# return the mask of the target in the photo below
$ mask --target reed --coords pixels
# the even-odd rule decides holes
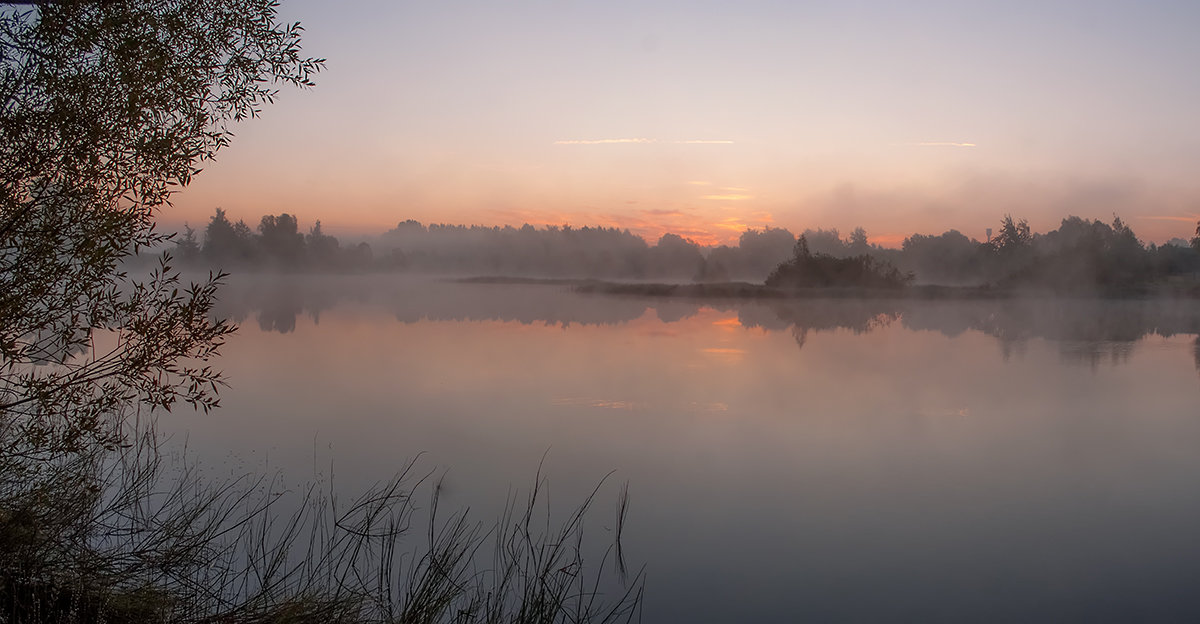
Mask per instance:
[[[628,578],[621,540],[628,500],[627,489],[621,489],[613,543],[605,548],[585,547],[585,527],[600,486],[559,523],[552,520],[541,469],[525,497],[511,496],[501,516],[493,522],[476,521],[465,509],[446,513],[440,507],[441,482],[411,461],[391,478],[344,502],[344,492],[331,485],[286,489],[280,477],[250,476],[213,483],[191,460],[168,461],[154,426],[128,419],[118,424],[124,444],[42,452],[15,427],[0,422],[0,620],[11,624],[65,622],[323,623],[338,622],[423,623],[626,622],[639,619],[644,580],[641,570]]]

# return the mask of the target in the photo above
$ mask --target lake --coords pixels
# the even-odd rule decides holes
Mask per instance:
[[[792,300],[766,302],[696,301],[575,294],[567,286],[457,283],[409,278],[292,277],[234,281],[225,291],[221,312],[242,324],[219,361],[231,383],[213,414],[169,414],[161,425],[208,464],[233,473],[276,469],[295,482],[332,474],[349,491],[388,477],[420,454],[418,466],[443,473],[443,505],[468,508],[483,521],[495,517],[514,490],[528,489],[540,466],[555,505],[576,505],[611,471],[595,502],[592,538],[610,541],[617,487],[627,481],[631,501],[623,548],[634,567],[646,566],[645,621],[1198,621],[1200,610],[1200,305],[1185,301],[1012,300],[988,301]]]

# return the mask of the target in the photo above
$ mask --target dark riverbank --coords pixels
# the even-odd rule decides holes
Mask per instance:
[[[1200,284],[1153,284],[1133,287],[1060,290],[989,286],[912,285],[899,288],[826,287],[785,289],[747,282],[671,283],[616,282],[590,279],[551,279],[520,277],[483,276],[455,280],[464,283],[509,284],[537,284],[569,286],[576,292],[595,294],[703,299],[803,299],[807,298],[870,299],[973,300],[1006,299],[1021,296],[1117,299],[1174,298],[1200,298]]]

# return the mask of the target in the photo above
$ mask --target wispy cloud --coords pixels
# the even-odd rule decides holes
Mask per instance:
[[[586,140],[576,139],[555,141],[554,144],[565,145],[585,145],[608,144],[647,144],[657,142],[653,139],[643,138],[613,138],[611,139],[590,139]]]
[[[702,139],[684,140],[662,141],[655,139],[640,137],[632,138],[581,139],[570,139],[553,141],[557,145],[590,145],[613,144],[650,144],[657,143],[680,144],[734,144],[733,140],[720,140]]]
[[[701,199],[723,201],[737,201],[753,199],[754,195],[732,193],[730,194],[721,194],[705,195]]]
[[[750,227],[747,223],[739,219],[728,219],[723,221],[714,223],[713,227],[719,228],[724,230],[728,230],[740,233]]]
[[[906,143],[901,145],[924,147],[948,147],[969,148],[973,148],[977,146],[975,143],[963,142],[937,141],[926,141],[924,142]]]
[[[1169,221],[1184,222],[1191,223],[1200,220],[1200,217],[1195,215],[1191,216],[1160,216],[1143,215],[1135,218],[1150,220]]]
[[[654,216],[671,216],[675,217],[684,216],[683,212],[678,210],[660,209],[645,209],[641,211],[644,214]]]

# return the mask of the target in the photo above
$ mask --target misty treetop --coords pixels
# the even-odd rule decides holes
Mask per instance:
[[[1090,221],[1074,216],[1063,219],[1058,229],[1043,233],[1033,233],[1026,221],[1006,216],[991,241],[981,245],[947,233],[939,239],[911,237],[905,241],[901,264],[925,280],[991,284],[1001,287],[1035,288],[1055,292],[1090,292],[1116,294],[1133,294],[1159,282],[1184,279],[1194,281],[1200,269],[1200,255],[1187,248],[1174,245],[1143,245],[1126,222],[1115,216],[1111,224],[1096,220]]]
[[[347,272],[402,271],[444,274],[715,282],[742,281],[795,286],[899,287],[910,282],[949,285],[988,285],[1000,288],[1028,287],[1059,292],[1130,293],[1164,281],[1195,285],[1200,268],[1200,227],[1191,247],[1177,244],[1143,246],[1127,223],[1116,216],[1111,223],[1070,216],[1056,230],[1036,234],[1025,220],[1005,215],[989,240],[979,241],[952,229],[940,234],[912,234],[896,250],[872,244],[861,226],[844,238],[837,229],[807,229],[798,237],[785,228],[747,229],[735,245],[704,247],[678,234],[664,233],[653,245],[627,229],[613,227],[428,225],[409,219],[371,240],[343,246],[337,238],[323,233],[319,220],[304,232],[296,217],[286,214],[263,216],[254,229],[243,221],[233,222],[218,208],[201,235],[189,228],[176,238],[177,254],[186,262],[222,268]]]
[[[741,234],[738,245],[707,249],[692,240],[670,232],[662,235],[653,245],[627,229],[568,225],[537,227],[527,224],[520,227],[440,224],[425,225],[410,219],[367,242],[344,248],[336,238],[322,233],[319,220],[305,235],[295,217],[288,214],[263,216],[255,229],[243,221],[231,222],[224,211],[218,208],[201,234],[188,227],[176,237],[176,256],[191,264],[224,268],[335,271],[406,271],[474,275],[504,275],[624,279],[657,279],[709,281],[742,280],[761,282],[777,266],[788,259],[797,240],[794,234],[783,228],[750,229]],[[833,249],[830,238],[842,245],[836,230],[812,233],[826,251]],[[847,240],[847,249],[860,250]],[[863,247],[867,237],[859,230]]]
[[[765,284],[770,287],[781,288],[815,288],[846,287],[894,289],[903,287],[914,280],[913,273],[902,273],[889,262],[876,259],[867,254],[839,258],[827,253],[813,253],[810,249],[805,236],[801,236],[795,246],[792,259],[779,265],[766,279]]]
[[[288,214],[264,216],[253,231],[243,220],[232,224],[223,210],[218,209],[204,230],[202,241],[190,227],[178,236],[176,254],[187,262],[225,268],[261,268],[291,270],[347,271],[412,271],[459,274],[530,275],[576,277],[638,278],[694,278],[704,260],[701,247],[693,241],[668,233],[652,246],[629,230],[601,227],[548,226],[495,227],[436,224],[425,225],[409,219],[374,239],[374,246],[364,241],[344,248],[337,238],[324,234],[319,221],[304,235],[295,217]]]
[[[228,218],[224,210],[218,208],[206,227],[201,240],[189,225],[177,236],[175,254],[185,265],[243,269],[262,268],[281,270],[367,270],[375,267],[375,261],[367,243],[343,248],[336,238],[323,233],[320,220],[310,227],[308,234],[301,233],[297,218],[287,213],[263,216],[255,229],[251,229],[242,219],[233,224]]]

